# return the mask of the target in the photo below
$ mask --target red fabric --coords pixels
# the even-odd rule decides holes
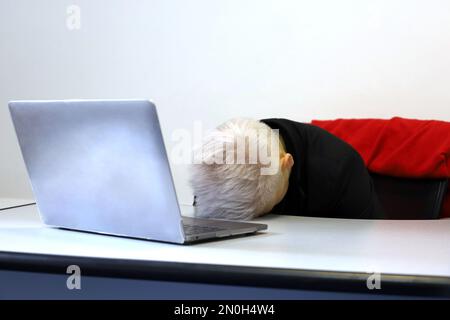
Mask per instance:
[[[321,127],[350,144],[360,153],[370,171],[381,174],[400,177],[421,178],[450,178],[450,122],[431,120],[420,120],[395,117],[391,119],[348,119],[326,120],[313,120],[312,124]],[[441,217],[450,217],[450,189],[444,200]]]

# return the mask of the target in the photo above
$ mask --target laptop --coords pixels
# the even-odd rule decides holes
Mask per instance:
[[[182,244],[246,234],[253,234],[268,227],[264,224],[188,217],[182,216],[175,189],[155,105],[147,100],[63,100],[59,101],[13,101],[8,104],[41,219],[46,225],[60,228],[159,241]]]

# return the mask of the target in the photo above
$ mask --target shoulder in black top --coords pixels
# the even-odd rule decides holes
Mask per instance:
[[[261,121],[274,129],[279,129],[279,133],[285,143],[286,151],[293,155],[294,165],[291,172],[288,191],[282,201],[273,208],[272,213],[306,216],[345,218],[383,218],[382,209],[375,194],[371,178],[360,155],[347,143],[323,129],[310,124],[301,123],[285,119],[265,119]]]

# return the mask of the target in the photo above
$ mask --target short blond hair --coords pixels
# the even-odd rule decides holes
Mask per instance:
[[[262,215],[270,202],[272,202],[281,182],[281,171],[279,167],[279,152],[268,153],[269,163],[275,161],[278,167],[274,174],[261,174],[261,169],[268,166],[267,162],[258,157],[255,162],[250,161],[247,144],[245,150],[245,163],[238,163],[234,162],[239,156],[236,147],[236,140],[247,139],[249,146],[254,142],[259,152],[267,152],[270,148],[269,144],[276,142],[278,151],[279,141],[260,138],[265,135],[278,138],[278,134],[273,136],[273,130],[267,125],[257,120],[242,118],[234,118],[217,127],[204,141],[201,147],[196,150],[194,156],[202,160],[193,165],[190,182],[196,199],[195,216],[221,219],[238,220],[248,220]],[[254,138],[258,141],[248,141]],[[218,159],[223,161],[213,161]]]

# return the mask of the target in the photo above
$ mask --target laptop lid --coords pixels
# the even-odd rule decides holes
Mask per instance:
[[[67,101],[11,101],[9,106],[13,122],[41,217],[45,224],[57,227],[179,243],[184,242],[181,216],[155,105],[149,101],[139,100],[69,100]]]

